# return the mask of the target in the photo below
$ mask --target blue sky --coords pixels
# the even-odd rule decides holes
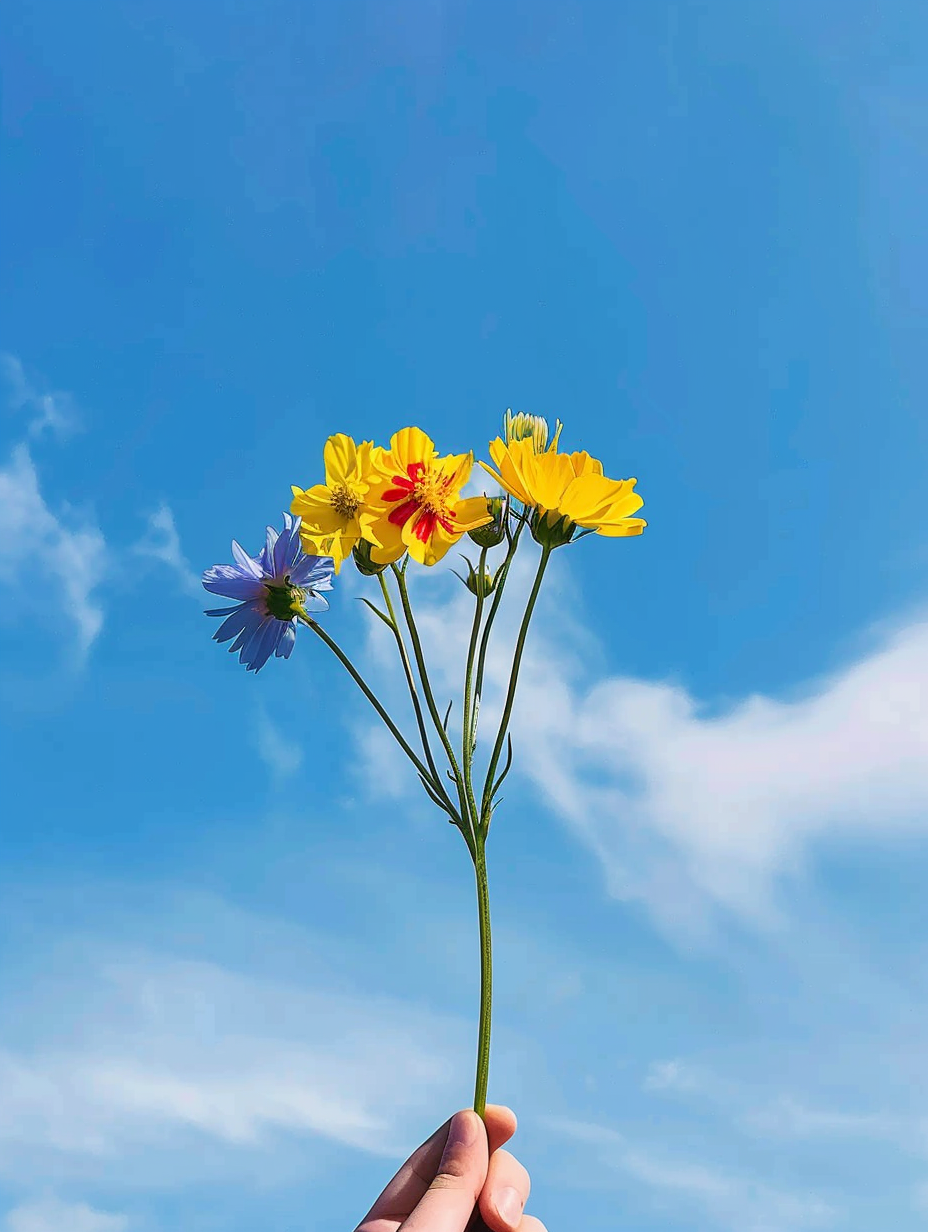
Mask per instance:
[[[416,422],[446,450],[484,449],[506,407],[562,418],[565,442],[638,479],[650,528],[637,541],[588,540],[560,556],[536,623],[516,719],[517,767],[489,842],[498,975],[490,1094],[521,1117],[513,1148],[533,1174],[532,1210],[550,1226],[597,1232],[792,1232],[922,1228],[928,1211],[928,1061],[924,1041],[928,784],[926,450],[928,18],[916,2],[713,3],[353,3],[10,0],[4,51],[0,612],[5,815],[0,838],[0,1227],[5,1232],[326,1232],[353,1226],[408,1151],[471,1095],[478,971],[471,867],[461,838],[432,813],[334,664],[307,640],[254,679],[212,645],[197,576],[238,538],[253,551],[297,484],[316,482],[324,437],[338,430],[380,440]],[[455,688],[462,594],[442,568],[415,588],[443,690]],[[363,584],[345,571],[326,623],[399,704],[383,641],[356,601]]]

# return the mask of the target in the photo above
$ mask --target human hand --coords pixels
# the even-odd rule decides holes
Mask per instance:
[[[487,1105],[485,1122],[470,1109],[457,1113],[417,1148],[392,1179],[354,1232],[482,1232],[547,1232],[543,1224],[536,1218],[521,1213],[530,1191],[530,1178],[525,1168],[507,1151],[499,1149],[516,1131],[516,1119],[511,1110],[503,1106]]]

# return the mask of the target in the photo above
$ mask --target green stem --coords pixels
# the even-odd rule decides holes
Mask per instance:
[[[477,837],[475,867],[478,905],[481,973],[479,1023],[474,1109],[482,1118],[485,1114],[490,1054],[492,997],[492,950],[488,884],[484,837]]]
[[[473,687],[474,664],[480,630],[485,597],[484,592],[487,548],[482,548],[477,571],[477,591],[474,616],[465,668],[463,712],[462,757],[464,783],[471,815],[476,820],[478,816],[472,781],[472,766],[476,741],[476,729],[479,713],[475,708],[479,703],[479,695],[475,698]]]
[[[518,542],[525,524],[524,518],[519,524],[509,544],[506,555],[498,572],[493,597],[481,640],[477,668],[475,690],[478,699],[482,694],[485,664],[489,641],[490,632],[498,610],[510,565],[518,546]]]
[[[415,681],[402,633],[398,622],[384,574],[380,573],[378,577],[386,607],[391,620],[394,634],[414,710],[424,754],[430,768],[432,785],[445,804],[453,821],[460,821],[442,782],[434,760]]]
[[[431,781],[430,772],[415,753],[378,699],[340,647],[312,617],[299,613],[299,619],[305,624],[329,647],[349,673],[355,682],[370,702],[401,747],[425,779]]]
[[[491,799],[495,773],[506,737],[513,707],[520,666],[529,625],[552,548],[545,546],[542,551],[535,577],[519,630],[511,670],[509,684],[504,708],[493,751],[490,760],[484,787],[481,810],[481,829],[484,833],[489,824],[492,805]]]
[[[458,793],[462,821],[461,830],[473,858],[476,859],[476,820],[471,816],[462,774],[452,745],[437,707],[428,675],[421,643],[411,606],[404,571],[393,564],[391,568],[396,578],[406,622],[410,635],[415,659],[427,706],[434,725],[447,755]],[[464,824],[465,817],[470,823],[469,827]]]

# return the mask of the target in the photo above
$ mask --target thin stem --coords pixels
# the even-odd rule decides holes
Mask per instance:
[[[485,664],[491,629],[501,602],[502,595],[510,565],[518,546],[518,542],[525,524],[526,519],[522,518],[509,544],[506,555],[498,572],[492,600],[482,636],[478,658],[475,689],[478,699],[482,694]]]
[[[475,847],[477,828],[476,819],[471,815],[462,775],[453,747],[438,710],[428,675],[421,643],[409,598],[404,570],[393,564],[391,568],[397,580],[403,610],[423,691],[432,720],[447,755],[457,789],[461,811],[462,824],[461,828],[472,857],[476,858]],[[464,824],[465,817],[470,821],[470,834]]]
[[[382,571],[378,576],[385,604],[392,623],[393,630],[413,706],[425,757],[431,771],[431,782],[441,799],[443,806],[447,808],[452,819],[460,820],[442,782],[434,760],[411,666],[404,639],[398,622],[384,574]]]
[[[475,707],[475,698],[473,690],[473,673],[485,597],[484,591],[487,554],[488,550],[485,546],[480,553],[477,574],[475,610],[466,662],[464,687],[462,757],[464,784],[472,817],[477,818],[477,810],[472,781],[472,766],[476,742],[476,731],[479,714]]]
[[[481,827],[484,832],[489,823],[489,817],[495,773],[506,737],[513,706],[521,661],[529,625],[552,548],[545,546],[542,551],[532,588],[526,606],[516,643],[505,704],[493,751],[490,760],[486,777],[481,809]]]
[[[488,884],[484,838],[479,836],[476,846],[475,868],[478,906],[481,971],[480,1000],[474,1109],[481,1117],[485,1116],[490,1054],[492,998],[492,950]]]
[[[430,782],[430,772],[418,757],[369,686],[339,646],[315,620],[308,616],[300,615],[299,617],[332,651],[346,669],[377,712],[392,734],[422,776]]]

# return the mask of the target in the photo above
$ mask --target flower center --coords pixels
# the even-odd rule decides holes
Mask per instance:
[[[421,508],[427,512],[436,514],[445,511],[447,504],[446,496],[448,484],[446,479],[428,470],[423,470],[415,481],[414,498]]]
[[[283,584],[265,583],[267,612],[278,620],[290,621],[304,605],[306,595],[306,591],[290,584],[289,575],[283,579]]]
[[[362,502],[360,497],[350,490],[347,485],[342,483],[334,486],[331,491],[331,504],[338,514],[346,518],[354,518]]]

